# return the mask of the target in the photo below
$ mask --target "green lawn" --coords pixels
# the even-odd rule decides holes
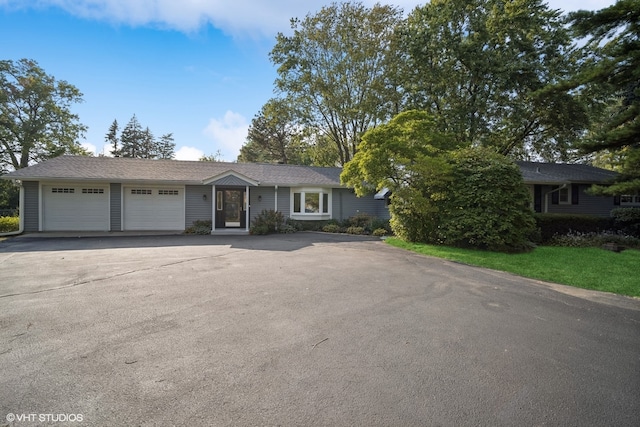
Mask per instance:
[[[609,292],[636,297],[640,296],[640,250],[627,250],[620,253],[616,253],[598,248],[578,248],[541,246],[529,253],[519,254],[508,254],[430,245],[408,243],[396,238],[389,238],[385,241],[394,246],[427,255],[492,269],[513,273],[521,276],[583,288]]]

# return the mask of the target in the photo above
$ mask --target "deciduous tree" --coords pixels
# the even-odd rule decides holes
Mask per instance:
[[[278,34],[275,45],[270,54],[270,59],[277,67],[276,87],[283,97],[288,99],[305,126],[322,133],[337,147],[340,165],[350,160],[356,151],[362,135],[369,129],[389,119],[397,110],[400,97],[397,87],[390,79],[395,73],[389,73],[397,56],[393,54],[395,29],[402,19],[401,11],[394,7],[377,4],[369,9],[361,3],[333,3],[314,14],[309,14],[303,20],[295,19],[291,21],[292,35]]]
[[[71,112],[72,104],[82,102],[82,93],[74,86],[63,80],[57,80],[42,69],[35,60],[22,59],[16,62],[9,60],[0,61],[0,168],[5,167],[19,169],[44,160],[64,154],[87,154],[79,142],[87,128],[80,123],[78,115]]]
[[[459,141],[471,146],[494,146],[503,154],[518,157],[538,156],[548,160],[566,158],[573,142],[580,136],[587,122],[584,106],[568,93],[552,93],[541,91],[545,86],[565,78],[574,72],[574,64],[570,55],[572,39],[564,27],[560,12],[549,8],[542,0],[471,0],[467,1],[447,0],[434,0],[416,9],[409,15],[402,37],[403,52],[407,54],[402,79],[410,107],[429,110],[434,116],[441,130],[454,135]]]

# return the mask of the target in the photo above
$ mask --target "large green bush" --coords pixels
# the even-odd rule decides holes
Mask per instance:
[[[532,248],[530,239],[536,229],[535,221],[529,205],[529,194],[524,185],[520,170],[514,162],[490,149],[476,148],[469,148],[454,151],[449,154],[451,169],[451,179],[444,198],[437,204],[440,208],[439,215],[440,221],[437,228],[438,240],[447,245],[477,248],[503,252],[521,252]]]
[[[599,217],[586,215],[566,214],[540,214],[535,214],[535,219],[540,232],[540,238],[539,243],[545,244],[550,242],[557,236],[561,236],[568,235],[572,233],[599,233],[604,231],[613,229],[613,222],[611,218]]]

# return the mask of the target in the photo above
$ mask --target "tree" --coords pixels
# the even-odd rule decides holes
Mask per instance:
[[[210,162],[223,162],[224,160],[223,161],[221,150],[218,149],[215,154],[206,155],[202,155],[199,159],[199,161]]]
[[[156,148],[157,158],[162,159],[173,159],[175,155],[175,144],[172,132],[161,136],[159,140],[156,144]]]
[[[288,163],[300,164],[302,132],[300,126],[296,125],[293,112],[285,99],[271,99],[263,106],[261,110],[252,121],[248,131],[247,142],[242,148],[238,160],[248,162],[263,162],[289,164]]]
[[[87,128],[79,122],[79,117],[71,112],[71,106],[82,101],[82,93],[74,86],[63,80],[56,80],[53,76],[49,75],[33,60],[23,59],[16,62],[9,60],[0,61],[0,167],[23,168],[31,164],[64,154],[87,154],[79,142]]]
[[[527,241],[535,227],[532,210],[528,207],[529,197],[516,164],[491,148],[473,147],[459,148],[451,135],[439,132],[437,120],[427,112],[414,110],[399,114],[388,123],[364,134],[359,150],[351,161],[345,165],[341,178],[343,183],[354,187],[357,195],[361,196],[386,187],[392,192],[390,200],[391,225],[395,233],[405,240],[510,252],[531,249]]]
[[[561,87],[568,89],[590,90],[594,87],[609,91],[613,96],[604,120],[600,121],[601,126],[580,146],[584,153],[596,153],[603,152],[622,156],[621,175],[615,184],[607,187],[597,187],[593,190],[599,194],[618,195],[640,193],[640,0],[618,0],[616,4],[598,11],[580,11],[569,14],[569,21],[576,37],[589,37],[588,42],[583,49],[585,55],[581,71],[575,78],[567,80]]]
[[[148,126],[142,133],[140,148],[140,158],[153,159],[157,157],[157,145],[154,137]]]
[[[304,20],[292,19],[291,24],[293,35],[289,36],[279,33],[270,55],[271,62],[278,67],[277,90],[289,101],[304,125],[325,135],[337,148],[340,164],[345,164],[352,158],[365,131],[388,119],[397,111],[400,95],[395,85],[388,78],[394,74],[387,72],[393,67],[394,31],[402,18],[400,9],[378,4],[368,9],[360,3],[332,3],[313,15],[307,15]]]
[[[123,130],[120,138],[122,146],[121,149],[121,153],[123,157],[129,157],[138,158],[142,156],[143,130],[135,114],[134,114]]]
[[[105,141],[110,144],[112,148],[110,151],[111,155],[118,158],[121,154],[119,147],[119,139],[117,133],[119,129],[117,120],[115,118],[113,122],[109,128],[108,132],[105,137]]]
[[[518,158],[538,156],[548,160],[568,157],[573,141],[579,137],[587,124],[587,116],[583,105],[569,93],[550,93],[541,90],[547,85],[559,81],[574,73],[574,64],[569,54],[573,41],[564,27],[559,11],[552,10],[541,0],[471,0],[462,2],[454,0],[435,0],[415,9],[408,17],[401,39],[402,51],[406,53],[405,67],[400,70],[409,108],[426,109],[437,119],[439,130],[455,135],[456,139],[470,146],[494,146],[503,154]]]

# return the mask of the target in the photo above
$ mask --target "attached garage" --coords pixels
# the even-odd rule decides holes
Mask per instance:
[[[109,209],[109,186],[86,183],[82,184],[64,183],[65,184],[42,185],[42,231],[108,231],[110,226]]]
[[[123,191],[123,230],[165,230],[172,231],[185,229],[185,187],[164,186],[160,187],[148,186],[124,186]]]

